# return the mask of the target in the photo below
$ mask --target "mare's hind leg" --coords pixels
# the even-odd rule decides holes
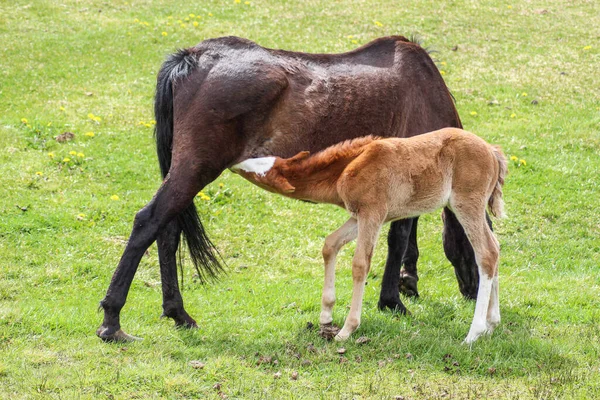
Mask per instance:
[[[120,312],[125,303],[128,292],[140,261],[145,251],[157,238],[158,232],[162,229],[193,201],[194,196],[205,184],[211,181],[214,177],[204,182],[198,178],[199,174],[191,168],[177,170],[173,168],[168,177],[163,183],[152,200],[142,209],[136,215],[132,232],[125,250],[113,276],[105,297],[100,303],[104,311],[104,319],[96,334],[105,341],[124,341],[137,339],[121,331],[120,320]]]
[[[185,311],[178,283],[177,274],[177,252],[180,241],[180,236],[181,230],[176,218],[166,225],[164,229],[159,233],[157,239],[161,276],[161,283],[163,298],[163,316],[171,318],[175,321],[175,325],[184,327],[195,328],[197,327],[196,321]]]
[[[419,255],[417,243],[417,233],[418,217],[414,217],[409,236],[405,253],[403,259],[403,267],[400,273],[399,291],[410,297],[420,297],[417,288],[418,277],[417,270],[417,262]]]
[[[447,208],[445,208],[442,215],[444,221],[443,244],[445,253],[448,259],[454,267],[455,273],[458,283],[460,291],[465,298],[472,299],[477,298],[479,282],[479,276],[473,248],[467,237],[463,228],[454,213]]]
[[[335,336],[335,340],[346,340],[359,327],[361,319],[362,305],[367,275],[369,270],[374,248],[384,219],[375,214],[365,215],[361,214],[358,218],[358,236],[356,248],[352,263],[352,270],[353,284],[352,299],[349,313],[347,317],[344,325],[340,332]]]
[[[472,245],[479,272],[479,285],[473,320],[468,334],[464,342],[470,344],[483,334],[490,333],[499,321],[499,309],[497,293],[498,286],[497,282],[498,274],[499,245],[484,216],[484,209],[482,206],[482,210],[469,212],[465,210],[455,208],[458,220],[462,225],[467,236]],[[490,311],[496,309],[498,312],[496,321],[490,318],[494,315]],[[496,291],[495,295],[492,291]],[[494,279],[496,283],[494,286]]]
[[[335,302],[335,272],[336,258],[339,251],[345,244],[355,239],[357,232],[357,220],[351,217],[344,225],[327,237],[323,248],[324,268],[324,282],[322,298],[322,307],[320,317],[320,326],[321,324],[320,335],[329,339],[336,335],[339,328],[333,328],[332,323],[333,319],[332,312]]]
[[[418,253],[416,241],[416,223],[417,217],[412,219],[399,220],[391,223],[390,230],[388,234],[388,253],[382,283],[378,308],[382,310],[386,308],[406,314],[407,310],[399,298],[399,290],[401,289],[405,294],[418,296],[417,286],[416,263],[418,257]],[[414,250],[408,258],[406,256],[409,245]],[[400,272],[400,268],[404,261],[405,269]],[[412,237],[415,243],[408,244]],[[411,235],[414,227],[415,234]]]

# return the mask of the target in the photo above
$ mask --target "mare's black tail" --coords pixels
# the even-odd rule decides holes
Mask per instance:
[[[173,82],[184,78],[193,71],[196,65],[195,56],[188,50],[179,50],[178,52],[168,57],[159,71],[155,99],[155,136],[157,147],[157,153],[163,178],[168,174],[171,164],[173,133]],[[206,234],[199,217],[193,201],[188,207],[177,216],[177,222],[181,229],[189,250],[191,258],[201,281],[206,282],[207,278],[214,277],[223,269],[220,262],[220,256],[217,250]]]

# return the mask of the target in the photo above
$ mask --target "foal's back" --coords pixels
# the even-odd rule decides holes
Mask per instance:
[[[478,197],[487,200],[491,194],[498,176],[498,165],[491,146],[478,136],[460,129],[452,128],[445,128],[440,130],[409,138],[388,138],[375,140],[366,146],[364,152],[346,167],[337,184],[338,192],[349,211],[353,213],[367,209],[386,215],[386,221],[416,216],[425,213],[430,212],[452,203],[454,197]]]

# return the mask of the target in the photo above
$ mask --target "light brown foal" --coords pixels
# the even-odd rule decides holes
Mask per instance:
[[[246,160],[231,167],[233,171],[266,190],[293,198],[337,205],[346,209],[352,215],[345,224],[326,238],[323,250],[325,274],[320,323],[325,327],[333,322],[332,312],[335,301],[335,268],[336,256],[343,245],[357,238],[357,244],[352,264],[353,290],[350,312],[343,327],[335,337],[336,341],[346,339],[359,327],[365,283],[375,245],[382,226],[385,222],[417,216],[447,206],[454,212],[473,247],[480,276],[480,280],[473,321],[465,341],[470,344],[483,334],[492,332],[500,321],[498,290],[498,272],[499,244],[486,221],[486,205],[494,216],[503,217],[502,185],[507,172],[506,159],[498,147],[490,145],[474,134],[455,128],[447,128],[409,138],[380,138],[369,136],[337,144],[311,156],[304,151],[291,158],[267,157]]]

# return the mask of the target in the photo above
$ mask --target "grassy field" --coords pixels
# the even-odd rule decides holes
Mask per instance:
[[[525,2],[456,0],[451,2],[317,1],[136,1],[0,1],[0,301],[0,398],[395,398],[600,398],[600,3],[596,1],[534,0]],[[208,37],[241,35],[269,47],[316,52],[342,52],[387,34],[418,34],[433,54],[454,96],[465,127],[501,146],[512,160],[505,190],[508,218],[494,223],[502,248],[500,268],[502,323],[491,337],[481,339],[471,349],[460,344],[468,330],[475,305],[460,298],[453,270],[442,252],[440,214],[424,216],[420,225],[420,300],[405,299],[411,318],[379,312],[376,307],[385,257],[385,234],[379,242],[366,291],[362,325],[354,337],[368,336],[368,344],[345,343],[346,354],[339,355],[340,344],[323,341],[306,323],[318,323],[322,274],[320,251],[324,237],[346,220],[342,210],[290,201],[264,192],[226,171],[196,199],[206,228],[227,261],[229,273],[213,285],[201,286],[189,265],[184,272],[186,308],[201,325],[197,331],[176,330],[161,316],[161,292],[156,246],[143,258],[121,318],[125,330],[146,340],[124,345],[102,343],[94,333],[103,316],[97,310],[129,234],[135,213],[150,199],[161,181],[152,138],[154,80],[163,58],[177,48],[191,46]],[[343,323],[350,297],[351,273],[349,266],[353,246],[347,246],[339,260],[335,323]],[[75,139],[61,143],[53,138],[70,131]]]

